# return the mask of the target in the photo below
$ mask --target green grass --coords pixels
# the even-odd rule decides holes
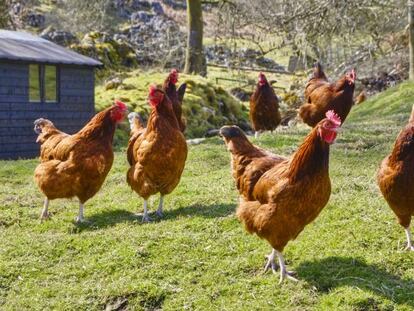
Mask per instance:
[[[101,191],[87,203],[85,215],[89,222],[79,226],[73,223],[78,208],[75,200],[53,200],[50,207],[53,214],[51,220],[40,224],[38,219],[42,203],[42,197],[31,178],[38,160],[0,161],[0,242],[0,310],[102,310],[109,306],[115,309],[125,307],[131,310],[401,310],[412,310],[414,306],[414,254],[400,251],[405,244],[405,235],[381,196],[375,182],[375,174],[381,160],[389,151],[399,130],[406,122],[414,100],[414,85],[405,83],[355,107],[332,149],[330,171],[333,189],[329,203],[315,222],[307,226],[297,239],[286,246],[285,255],[289,267],[298,273],[299,283],[287,282],[278,286],[278,275],[262,274],[264,256],[271,250],[266,242],[246,233],[234,215],[238,197],[230,174],[229,155],[218,138],[209,139],[205,143],[190,147],[188,160],[180,185],[166,200],[166,216],[144,225],[134,213],[142,211],[142,200],[129,189],[125,181],[127,165],[123,150],[116,152],[114,165]],[[305,126],[261,136],[256,143],[277,153],[288,154],[294,151],[308,131]],[[151,204],[151,211],[155,210],[157,198]]]

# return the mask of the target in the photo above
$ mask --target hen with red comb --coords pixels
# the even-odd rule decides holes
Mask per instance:
[[[325,118],[325,113],[329,110],[334,110],[338,115],[343,124],[353,105],[353,97],[355,85],[356,74],[354,69],[353,69],[341,77],[336,83],[329,83],[319,63],[315,67],[314,75],[308,82],[305,88],[305,101],[299,110],[299,115],[303,122],[312,127],[316,126],[318,122]]]
[[[127,173],[127,182],[136,193],[144,199],[144,207],[143,222],[150,221],[148,210],[148,198],[153,195],[160,193],[160,200],[157,211],[159,217],[163,216],[164,197],[173,191],[179,182],[184,168],[187,155],[187,147],[185,138],[182,132],[176,116],[173,103],[163,90],[159,89],[154,85],[149,86],[149,94],[148,99],[152,109],[147,123],[147,127],[144,129],[142,122],[134,122],[134,124],[127,150],[127,156],[130,167]]]
[[[333,110],[325,112],[325,117],[306,137],[295,153],[288,159],[278,156],[253,145],[238,127],[224,127],[219,131],[231,155],[232,174],[241,197],[237,212],[238,219],[244,223],[246,230],[250,233],[254,233],[269,243],[272,249],[265,267],[265,271],[271,270],[275,273],[280,270],[280,283],[286,278],[296,280],[294,276],[287,270],[283,255],[283,251],[288,242],[297,238],[304,228],[316,218],[328,202],[331,192],[331,185],[329,175],[329,155],[330,145],[335,141],[338,129],[341,124],[340,118]],[[279,268],[275,260],[279,261]]]
[[[186,121],[182,114],[182,108],[183,100],[186,89],[186,83],[181,84],[177,91],[177,85],[178,79],[178,72],[176,69],[172,69],[170,73],[165,80],[163,84],[163,89],[165,93],[171,101],[173,106],[173,109],[180,127],[181,131],[184,132],[186,127]]]
[[[84,207],[86,202],[98,192],[112,166],[114,157],[112,145],[117,123],[123,120],[127,112],[127,106],[120,101],[115,101],[113,105],[98,113],[77,133],[70,135],[58,130],[50,121],[43,119],[35,120],[35,130],[38,135],[37,142],[41,144],[40,151],[40,163],[35,170],[35,181],[45,197],[41,218],[43,220],[49,217],[48,207],[51,199],[77,197],[79,201],[79,213],[75,221],[82,222],[84,219]]]
[[[268,82],[265,76],[261,71],[258,76],[258,80],[255,91],[252,95],[250,99],[250,111],[249,116],[251,123],[253,129],[254,129],[256,138],[260,132],[267,131],[273,131],[280,124],[281,120],[281,116],[279,110],[279,101],[272,87]]]

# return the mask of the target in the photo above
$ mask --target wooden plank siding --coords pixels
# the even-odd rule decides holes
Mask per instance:
[[[95,113],[94,106],[94,68],[68,65],[57,65],[59,77],[58,103],[37,103],[29,102],[29,63],[14,63],[0,62],[0,159],[32,158],[39,155],[39,145],[35,143],[36,135],[33,130],[33,121],[39,118],[48,118],[61,130],[70,134],[75,133],[85,125]]]

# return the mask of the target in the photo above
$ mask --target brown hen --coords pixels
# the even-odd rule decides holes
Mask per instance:
[[[150,196],[155,194],[160,193],[160,201],[157,212],[160,217],[162,216],[164,196],[172,192],[179,183],[185,164],[187,153],[187,145],[173,109],[173,105],[164,91],[154,86],[150,86],[149,102],[152,108],[146,129],[141,122],[137,122],[132,126],[131,137],[128,146],[127,154],[130,167],[127,173],[127,182],[135,192],[144,199],[144,210],[143,221],[150,221],[147,208],[147,201]]]
[[[306,85],[305,90],[305,103],[299,108],[299,116],[305,123],[312,127],[316,126],[325,116],[327,111],[332,110],[341,118],[343,124],[353,105],[353,96],[354,92],[356,75],[354,69],[347,73],[335,83],[329,83],[320,64],[318,62],[315,66],[313,75]]]
[[[241,191],[245,200],[241,199],[237,212],[238,217],[245,225],[248,232],[255,233],[260,237],[266,239],[273,248],[264,270],[271,268],[275,274],[276,270],[275,256],[279,258],[280,272],[280,283],[286,277],[295,280],[286,269],[282,252],[287,243],[297,237],[304,227],[316,218],[329,200],[331,189],[329,174],[329,145],[333,143],[336,137],[336,132],[341,123],[339,117],[329,110],[326,118],[319,122],[306,138],[299,148],[290,159],[286,159],[272,155],[265,155],[259,150],[252,152],[253,148],[235,147],[241,140],[243,145],[248,145],[240,135],[228,135],[227,131],[222,131],[226,144],[234,155],[234,150],[247,150],[244,158],[253,158],[255,152],[259,159],[246,162],[252,167],[245,166],[243,169],[241,164],[234,166],[235,157],[233,156],[233,176],[236,176],[236,181],[248,179],[251,175],[250,182],[246,190]],[[235,166],[240,172],[234,171]],[[244,171],[247,176],[241,176]],[[262,162],[260,158],[268,160]],[[243,157],[240,153],[239,158]]]
[[[113,154],[112,145],[116,124],[122,121],[127,111],[125,104],[117,101],[115,105],[95,115],[77,134],[69,135],[57,130],[51,121],[44,119],[35,120],[35,131],[38,135],[37,142],[41,143],[40,154],[40,164],[35,168],[34,176],[36,183],[46,197],[40,219],[45,219],[49,216],[48,212],[49,200],[60,198],[70,198],[76,196],[79,200],[79,214],[76,220],[79,222],[83,221],[84,203],[96,194],[101,187],[112,165],[114,156]]]
[[[176,84],[178,81],[178,72],[176,69],[172,69],[169,75],[166,79],[163,84],[163,89],[171,101],[173,106],[173,109],[181,130],[184,134],[186,127],[186,121],[182,114],[182,103],[184,96],[186,88],[186,83],[181,84],[178,90],[176,88]]]
[[[249,115],[252,126],[255,132],[256,139],[261,131],[273,131],[280,124],[281,120],[281,116],[279,110],[279,101],[272,87],[268,82],[264,74],[260,72],[258,80],[255,91],[252,95],[250,99],[250,111]]]
[[[412,243],[410,228],[411,219],[414,214],[414,124],[414,105],[410,117],[408,124],[402,129],[397,138],[392,151],[390,155],[383,160],[377,175],[377,181],[380,189],[389,206],[396,215],[399,223],[405,230],[407,241],[407,245],[406,250],[414,251],[414,247]]]

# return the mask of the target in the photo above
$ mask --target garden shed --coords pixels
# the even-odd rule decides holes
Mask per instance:
[[[68,133],[74,133],[84,126],[94,113],[94,69],[102,64],[98,61],[67,49],[49,41],[25,32],[20,32],[0,30],[0,159],[11,159],[36,157],[39,153],[39,145],[35,142],[36,136],[33,130],[33,121],[41,117],[50,119],[58,128]]]

